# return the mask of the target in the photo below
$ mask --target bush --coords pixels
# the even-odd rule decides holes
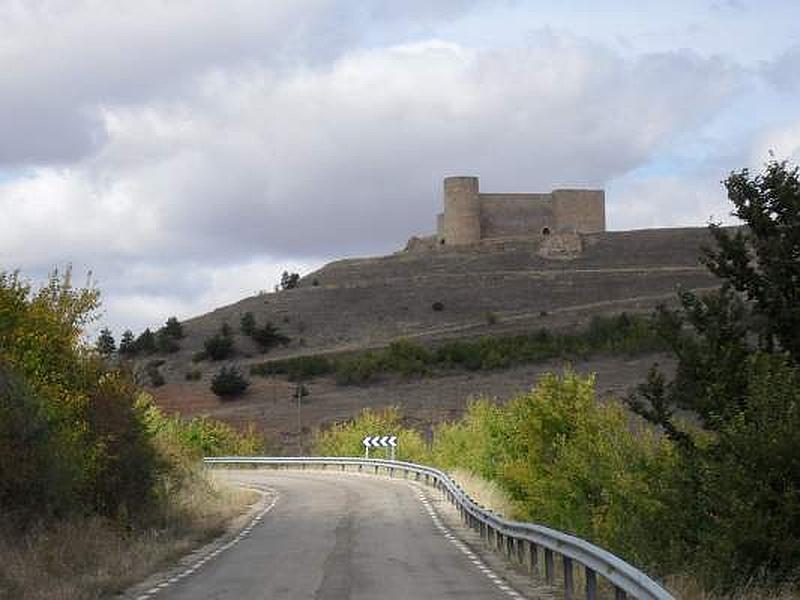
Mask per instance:
[[[234,344],[233,339],[229,336],[219,333],[204,341],[204,352],[201,358],[208,358],[214,361],[224,360],[230,357],[234,354]]]
[[[316,433],[313,453],[324,456],[364,456],[363,438],[367,436],[386,435],[396,435],[398,444],[395,458],[425,464],[430,462],[430,454],[424,441],[419,433],[403,426],[399,410],[394,407],[380,411],[365,409],[354,419],[347,422],[336,424],[326,431]],[[389,450],[373,450],[370,456],[389,455]]]
[[[484,315],[487,324],[489,325],[493,325],[497,324],[498,320],[496,313],[489,311],[487,311]]]
[[[294,358],[269,362],[251,366],[250,371],[251,375],[271,376],[278,375],[287,375],[289,380],[295,382],[329,374],[335,370],[335,364],[331,360],[324,356],[302,356]]]
[[[159,369],[164,364],[164,360],[155,360],[147,363],[145,367],[145,373],[150,383],[154,387],[159,387],[165,384],[165,380]]]
[[[249,386],[249,382],[245,379],[237,367],[232,366],[230,367],[222,367],[218,373],[213,378],[211,384],[211,389],[215,394],[223,399],[227,399],[239,396],[244,393]]]
[[[200,380],[202,376],[202,372],[199,370],[190,370],[185,373],[185,380],[190,381],[196,381]]]
[[[258,345],[263,353],[278,345],[286,345],[290,342],[290,338],[284,335],[274,326],[268,322],[262,327],[257,327],[251,332],[251,337]]]
[[[443,303],[439,301],[435,301],[432,305],[432,310],[435,312],[440,312],[444,310],[444,305]]]
[[[245,312],[240,318],[240,329],[241,333],[247,336],[251,336],[255,330],[256,326],[256,321],[254,316],[252,312]]]
[[[90,321],[99,304],[97,290],[72,288],[69,270],[63,277],[53,274],[45,285],[35,293],[15,275],[0,274],[0,367],[2,371],[0,396],[0,514],[15,513],[18,526],[31,519],[92,513],[118,518],[124,522],[142,516],[154,507],[155,482],[159,471],[159,460],[134,405],[136,389],[127,373],[109,368],[82,344],[83,326]],[[39,462],[42,455],[49,457],[49,464],[43,465]]]

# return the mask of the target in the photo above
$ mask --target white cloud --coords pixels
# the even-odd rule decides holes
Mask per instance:
[[[252,0],[118,3],[65,1],[3,2],[0,14],[0,165],[28,165],[25,177],[0,179],[0,266],[38,272],[67,261],[94,270],[104,290],[112,326],[156,324],[173,312],[183,318],[270,286],[290,264],[303,271],[329,256],[376,254],[398,249],[409,235],[433,231],[443,175],[480,174],[484,189],[516,191],[611,184],[608,221],[615,227],[701,223],[718,208],[718,174],[693,177],[625,178],[681,135],[699,130],[736,96],[750,76],[721,58],[705,58],[686,50],[644,54],[622,53],[605,44],[542,29],[529,35],[525,47],[473,47],[426,35],[429,26],[468,12],[476,2],[409,2],[400,11],[393,5],[310,0],[265,3]],[[381,45],[381,34],[400,43]]]

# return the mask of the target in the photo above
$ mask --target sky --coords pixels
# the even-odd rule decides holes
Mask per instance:
[[[53,270],[71,265],[77,281],[89,272],[102,292],[103,310],[97,325],[120,332],[160,326],[171,314],[183,320],[264,290],[271,290],[284,270],[306,273],[333,259],[392,253],[411,236],[433,233],[445,175],[477,175],[485,191],[547,191],[557,187],[598,187],[606,189],[607,227],[616,230],[732,222],[722,181],[732,170],[759,170],[770,157],[800,163],[800,3],[795,0],[552,0],[406,0],[402,2],[329,0],[0,0],[0,271],[18,270],[35,284]]]

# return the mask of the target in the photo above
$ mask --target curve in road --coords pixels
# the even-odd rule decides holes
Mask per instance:
[[[199,561],[137,596],[137,600],[240,600],[271,599],[357,600],[378,599],[387,600],[471,598],[506,600],[523,598],[443,524],[420,485],[411,482],[353,474],[256,470],[226,472],[228,477],[238,484],[271,489],[275,496],[240,534]]]

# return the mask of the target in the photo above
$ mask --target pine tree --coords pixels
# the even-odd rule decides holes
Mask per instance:
[[[102,356],[107,357],[112,356],[116,349],[116,343],[114,338],[110,329],[106,327],[101,330],[96,345],[96,349]]]

